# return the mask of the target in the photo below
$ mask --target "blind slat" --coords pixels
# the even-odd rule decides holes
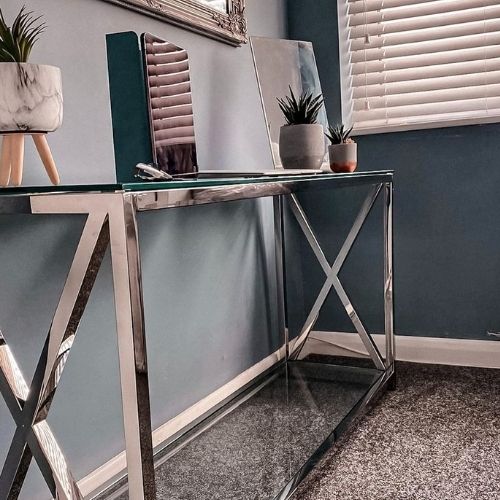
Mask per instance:
[[[462,101],[469,100],[485,99],[489,96],[496,95],[500,95],[500,84],[486,84],[461,88],[459,93],[456,88],[443,88],[436,90],[420,92],[403,93],[399,94],[373,97],[368,99],[369,105],[371,110],[378,109],[383,109],[395,107],[410,106],[420,104],[433,104],[436,111],[439,110],[441,106],[449,102],[458,100]],[[354,99],[354,111],[361,111],[365,109],[366,98]],[[484,103],[480,105],[484,108]]]
[[[373,36],[390,33],[405,32],[412,30],[449,26],[464,23],[476,21],[483,21],[486,19],[496,19],[500,17],[500,4],[485,8],[479,8],[455,12],[438,14],[426,16],[389,21],[382,21],[376,22],[351,26],[350,35],[351,38],[360,38],[366,34]]]
[[[451,51],[474,48],[485,48],[492,45],[500,45],[500,32],[494,32],[485,34],[466,36],[434,41],[380,48],[368,48],[364,51],[353,52],[352,57],[352,62],[355,63],[367,61],[387,60],[392,58],[431,54],[438,52],[443,53]]]
[[[378,109],[359,112],[354,112],[354,118],[356,122],[361,122],[369,120],[375,120],[399,118],[403,124],[408,117],[423,117],[436,114],[440,114],[444,116],[448,113],[458,113],[477,112],[484,115],[486,109],[495,110],[500,110],[500,97],[495,98],[487,98],[488,104],[486,108],[486,99],[482,98],[473,100],[453,101],[442,103],[438,110],[435,103],[420,104],[382,109]]]
[[[460,18],[470,15],[476,15],[480,10],[484,19],[485,12],[487,17],[490,11],[495,11],[491,8],[498,5],[498,0],[441,0],[422,4],[415,4],[404,7],[390,8],[383,8],[379,10],[354,13],[350,10],[350,19],[349,24],[351,27],[356,26],[364,26],[365,23],[372,24],[383,22],[402,20],[408,20],[420,18],[427,18],[431,16],[440,15],[444,14],[454,18],[456,16]]]
[[[435,0],[362,0],[348,0],[347,3],[350,14],[355,14],[366,11],[368,12],[391,8],[396,8],[400,7],[413,6],[417,4],[429,4],[437,1]],[[469,0],[473,5],[477,5],[476,0]],[[452,2],[455,0],[449,0]]]
[[[375,97],[428,91],[446,89],[458,89],[467,87],[496,84],[500,84],[500,70],[486,73],[474,73],[463,75],[458,79],[454,76],[447,76],[440,78],[415,80],[373,85],[362,87],[356,87],[353,91],[353,95],[354,99],[364,99],[367,97]]]
[[[464,36],[477,35],[500,31],[500,19],[495,19],[486,21],[476,21],[469,23],[464,23],[456,25],[404,32],[392,33],[370,37],[369,43],[367,44],[364,37],[351,40],[351,51],[354,53],[368,49],[386,47],[445,39]]]
[[[352,78],[352,85],[354,89],[364,88],[365,86],[378,85],[385,83],[398,82],[406,82],[410,83],[415,80],[424,79],[431,80],[435,78],[447,77],[455,77],[456,81],[460,82],[463,75],[475,74],[500,70],[500,58],[494,58],[483,60],[479,59],[470,61],[423,67],[413,67],[397,70],[390,70],[364,75],[365,74],[354,75]]]
[[[353,74],[357,75],[359,74],[381,72],[390,70],[421,67],[471,61],[475,61],[483,59],[496,58],[500,57],[500,46],[493,46],[486,49],[481,47],[468,49],[457,50],[414,56],[409,56],[393,58],[375,61],[353,63]]]

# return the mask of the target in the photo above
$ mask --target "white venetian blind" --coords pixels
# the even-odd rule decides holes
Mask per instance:
[[[350,75],[351,120],[357,132],[389,129],[403,129],[466,123],[477,121],[500,121],[500,0],[338,0],[346,9],[347,46]]]

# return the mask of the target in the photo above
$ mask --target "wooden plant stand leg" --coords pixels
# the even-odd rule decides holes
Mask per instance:
[[[4,135],[2,141],[2,148],[0,158],[0,187],[8,186],[10,177],[11,167],[11,137],[8,135]]]
[[[11,160],[11,184],[14,186],[20,186],[22,182],[23,173],[24,153],[24,133],[15,133],[10,136]]]
[[[59,175],[52,155],[45,134],[33,134],[32,137],[38,152],[46,171],[49,178],[53,185],[58,185],[60,181]]]

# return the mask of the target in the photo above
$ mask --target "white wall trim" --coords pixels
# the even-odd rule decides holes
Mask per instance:
[[[409,336],[396,336],[396,356],[397,360],[420,363],[439,364],[491,368],[500,368],[500,341],[438,338]],[[321,354],[358,356],[365,355],[366,351],[358,335],[344,332],[335,332],[313,331],[303,350],[301,358],[311,353]],[[384,354],[385,344],[384,335],[376,334],[372,336],[380,350]]]
[[[159,446],[182,429],[207,413],[213,408],[235,393],[284,358],[284,349],[283,347],[255,365],[251,367],[224,385],[153,431],[153,448]],[[92,496],[119,476],[126,469],[126,459],[125,450],[79,481],[78,486],[85,497]]]

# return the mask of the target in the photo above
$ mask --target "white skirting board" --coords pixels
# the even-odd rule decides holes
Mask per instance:
[[[494,368],[500,368],[500,341],[487,341],[401,336],[396,336],[396,356],[398,360],[421,363],[440,364]],[[284,350],[280,349],[233,379],[180,414],[153,431],[153,447],[158,446],[232,395],[283,358]],[[342,332],[324,332],[314,331],[301,352],[301,359],[311,353],[331,355],[365,356],[366,350],[357,334]],[[98,491],[125,470],[126,466],[125,452],[122,452],[78,482],[81,492],[86,497]],[[386,339],[380,334],[374,334],[374,339],[381,352],[384,353]]]
[[[244,387],[253,380],[283,359],[285,351],[283,347],[255,365],[251,367],[218,389],[153,431],[153,447],[155,448],[163,443],[187,426],[206,414],[212,409]],[[122,452],[82,479],[77,483],[84,497],[91,497],[123,472],[126,468],[126,459],[125,452]]]
[[[500,368],[500,341],[457,339],[408,336],[396,336],[396,360],[421,363],[493,368]],[[354,333],[313,331],[300,356],[304,357],[311,353],[331,355],[360,356],[365,356],[366,351],[358,335]],[[383,356],[385,350],[385,337],[381,334],[374,334],[373,338]]]

